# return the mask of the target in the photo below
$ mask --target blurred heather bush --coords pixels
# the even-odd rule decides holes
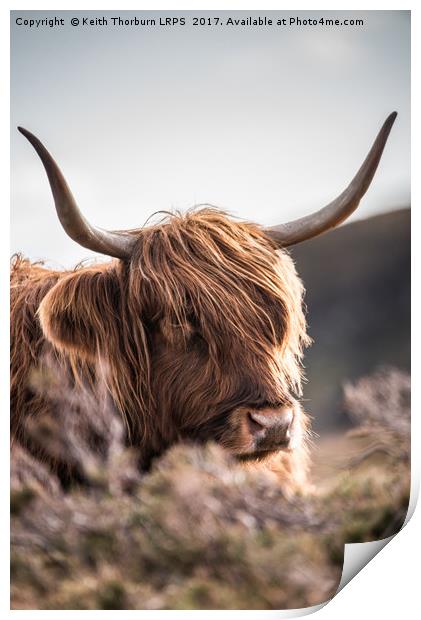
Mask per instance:
[[[32,382],[56,401],[55,419],[33,420],[29,432],[53,451],[65,451],[87,483],[65,492],[51,473],[22,450],[13,449],[11,492],[12,534],[11,566],[12,580],[12,609],[271,609],[307,607],[325,601],[334,595],[341,577],[344,543],[377,540],[398,531],[404,521],[409,497],[409,377],[394,369],[384,369],[344,388],[344,405],[357,426],[350,432],[315,442],[313,473],[314,489],[310,496],[289,498],[262,473],[240,468],[215,444],[199,447],[179,444],[157,460],[149,474],[138,473],[135,453],[124,446],[121,424],[105,396],[100,411],[87,394],[78,395],[50,376],[35,374]]]

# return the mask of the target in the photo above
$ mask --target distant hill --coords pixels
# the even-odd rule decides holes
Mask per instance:
[[[291,251],[299,273],[305,283],[309,331],[315,342],[307,351],[305,359],[306,373],[308,380],[304,393],[306,409],[314,416],[313,428],[317,431],[350,424],[342,410],[341,386],[344,382],[356,379],[382,365],[392,365],[408,371],[410,366],[410,209],[403,209],[346,225],[315,239],[296,246]]]

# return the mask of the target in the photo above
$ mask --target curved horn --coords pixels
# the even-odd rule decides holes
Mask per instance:
[[[79,209],[73,196],[58,166],[50,154],[40,141],[30,131],[18,126],[19,131],[28,139],[38,154],[43,164],[47,174],[52,192],[58,217],[65,231],[72,239],[85,248],[114,257],[124,259],[130,255],[134,241],[133,237],[122,232],[111,232],[92,226],[84,217]]]
[[[377,168],[390,132],[398,112],[394,112],[387,117],[373,145],[361,167],[349,185],[336,199],[320,210],[308,216],[281,225],[268,228],[264,231],[281,247],[290,246],[314,237],[337,226],[352,214],[358,206],[361,199],[369,187]]]

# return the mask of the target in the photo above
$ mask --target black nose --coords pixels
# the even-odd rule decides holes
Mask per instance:
[[[274,408],[267,408],[256,410],[250,409],[247,413],[249,430],[255,442],[257,449],[266,450],[275,449],[281,447],[285,447],[289,444],[291,437],[291,427],[293,420],[293,410],[289,407],[278,407]]]

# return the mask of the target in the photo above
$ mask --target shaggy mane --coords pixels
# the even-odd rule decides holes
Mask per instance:
[[[157,451],[163,443],[168,445],[175,440],[170,418],[171,398],[167,396],[166,412],[156,411],[152,385],[159,371],[154,365],[154,349],[162,338],[176,347],[188,350],[193,332],[207,344],[209,356],[209,385],[218,386],[222,395],[227,387],[223,369],[228,367],[238,371],[246,357],[250,367],[250,381],[255,376],[268,384],[276,377],[278,389],[272,400],[288,399],[291,393],[301,395],[301,361],[304,345],[309,343],[302,306],[303,289],[289,254],[279,250],[257,225],[233,221],[223,212],[210,206],[180,214],[171,214],[162,222],[130,233],[139,237],[129,260],[79,267],[73,271],[62,272],[52,271],[18,257],[12,265],[12,328],[13,332],[12,365],[16,370],[12,383],[12,401],[19,411],[22,407],[24,377],[23,373],[36,363],[45,347],[52,349],[43,336],[53,343],[57,359],[76,369],[95,362],[97,374],[105,381],[115,403],[127,425],[129,435],[137,445],[150,446]],[[205,415],[198,400],[196,416]],[[267,376],[259,377],[263,365]],[[202,404],[207,395],[201,393]]]

